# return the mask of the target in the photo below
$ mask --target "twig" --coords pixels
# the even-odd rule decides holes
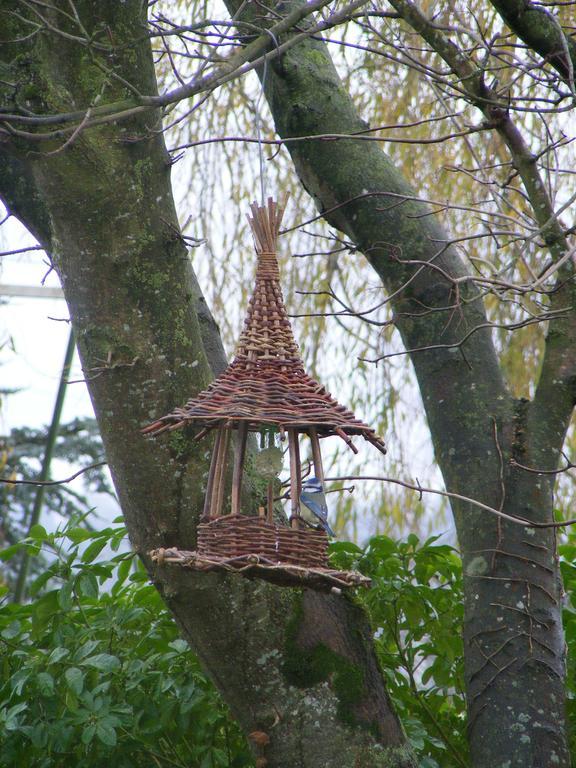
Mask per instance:
[[[425,493],[433,494],[455,499],[470,504],[511,522],[529,528],[541,529],[544,528],[558,528],[576,524],[576,518],[558,522],[544,523],[535,522],[519,516],[510,515],[494,508],[479,501],[457,493],[424,487],[417,480],[415,484],[411,483],[394,478],[378,476],[343,476],[326,478],[326,482],[333,482],[367,480],[392,483],[415,491],[421,496]]]
[[[108,461],[102,461],[87,466],[68,477],[64,479],[51,481],[29,480],[19,480],[4,478],[0,478],[0,482],[10,485],[21,485],[44,486],[54,486],[68,483],[84,473],[92,469],[107,465]]]

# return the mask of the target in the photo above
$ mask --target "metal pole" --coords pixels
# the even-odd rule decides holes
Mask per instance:
[[[71,328],[63,364],[51,422],[47,437],[46,446],[38,481],[43,482],[48,481],[50,474],[50,467],[59,429],[69,375],[75,351],[75,338],[74,333]],[[25,550],[21,565],[15,589],[14,602],[21,603],[25,595],[26,585],[30,561],[29,553]],[[38,524],[41,514],[46,486],[39,485],[37,489],[28,528],[28,534],[34,525]]]

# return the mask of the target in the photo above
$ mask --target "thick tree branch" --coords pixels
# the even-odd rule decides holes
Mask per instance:
[[[574,73],[576,69],[576,42],[563,29],[558,19],[545,8],[528,0],[489,0],[512,31],[531,48],[540,55],[556,69],[575,94],[574,85]]]
[[[576,335],[576,286],[571,282],[559,287],[557,293],[553,297],[553,303],[557,305],[562,301],[571,302],[572,312],[565,317],[550,323],[546,340],[545,350],[540,374],[534,397],[528,412],[528,429],[530,441],[534,449],[534,460],[537,466],[542,466],[549,469],[556,469],[560,459],[562,448],[576,405],[576,350],[574,346]]]
[[[484,83],[483,72],[429,19],[422,13],[412,0],[388,0],[396,10],[448,65],[459,80],[459,84],[470,100],[494,125],[510,154],[513,163],[522,181],[536,221],[554,263],[562,264],[558,270],[558,283],[550,299],[551,311],[558,316],[550,325],[543,365],[533,406],[529,411],[529,444],[541,445],[541,450],[552,461],[558,462],[566,431],[569,425],[575,402],[576,372],[576,357],[571,350],[576,333],[576,287],[574,283],[574,260],[566,257],[570,249],[568,239],[556,214],[544,180],[538,169],[536,160],[497,94]],[[543,457],[539,456],[535,459],[541,463]]]

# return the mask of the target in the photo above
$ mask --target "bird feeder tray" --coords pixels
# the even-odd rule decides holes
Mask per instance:
[[[233,571],[287,586],[308,586],[323,590],[370,584],[361,574],[331,570],[328,561],[328,538],[324,530],[317,530],[302,519],[300,513],[302,482],[299,436],[306,435],[310,439],[314,474],[321,484],[324,479],[320,447],[320,438],[338,436],[357,454],[351,436],[362,436],[382,453],[386,452],[384,443],[369,426],[356,419],[353,413],[337,402],[324,387],[306,373],[294,338],[282,295],[276,249],[283,208],[270,199],[267,206],[252,205],[250,221],[258,257],[255,286],[233,361],[211,385],[186,403],[143,429],[144,434],[154,435],[188,426],[197,427],[196,440],[214,432],[215,439],[205,498],[204,512],[197,530],[197,550],[193,552],[175,549],[154,551],[150,555],[159,563],[175,564],[201,571]],[[278,433],[282,442],[287,438],[290,461],[290,525],[277,524],[274,508],[273,482],[269,482],[265,508],[260,506],[257,515],[242,514],[241,491],[249,432],[260,433],[267,430]],[[228,457],[233,433],[235,440],[229,512],[225,515]]]
[[[199,550],[193,551],[178,550],[174,548],[166,549],[159,548],[150,553],[151,559],[159,565],[176,566],[201,572],[217,572],[240,573],[245,577],[262,579],[278,586],[308,588],[319,591],[337,593],[346,588],[370,587],[371,583],[370,579],[355,571],[344,571],[327,568],[311,567],[272,560],[262,555],[250,554],[227,557],[200,554]]]

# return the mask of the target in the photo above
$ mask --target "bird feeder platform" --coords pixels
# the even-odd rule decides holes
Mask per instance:
[[[284,207],[269,199],[267,206],[252,205],[250,222],[258,258],[255,286],[232,362],[209,386],[186,403],[143,429],[144,434],[157,435],[187,426],[197,427],[196,439],[215,434],[211,465],[208,476],[203,514],[197,530],[197,550],[193,552],[178,549],[154,550],[151,555],[155,562],[178,565],[200,571],[232,571],[264,579],[283,586],[305,586],[325,590],[368,585],[370,580],[360,574],[333,570],[329,568],[326,509],[318,516],[319,530],[301,517],[302,469],[300,454],[300,437],[309,438],[314,476],[322,488],[324,477],[319,440],[332,436],[340,437],[354,453],[359,452],[351,438],[360,435],[381,452],[386,453],[384,443],[369,426],[356,419],[352,412],[338,403],[322,385],[306,373],[286,310],[281,289],[276,247]],[[290,469],[288,524],[278,523],[274,479],[270,478],[263,498],[257,500],[258,514],[246,514],[242,509],[242,483],[245,467],[249,432],[267,434],[268,438],[287,445]],[[282,454],[280,447],[270,447]],[[233,461],[228,460],[233,447]]]
[[[151,560],[159,565],[177,566],[201,572],[219,572],[238,573],[249,578],[258,578],[279,586],[309,588],[324,592],[338,593],[344,589],[354,587],[369,587],[372,581],[358,572],[337,570],[326,567],[313,567],[278,561],[259,554],[253,553],[228,557],[208,554],[201,554],[199,550],[193,551],[179,550],[175,548],[166,549],[160,548],[150,552]]]

